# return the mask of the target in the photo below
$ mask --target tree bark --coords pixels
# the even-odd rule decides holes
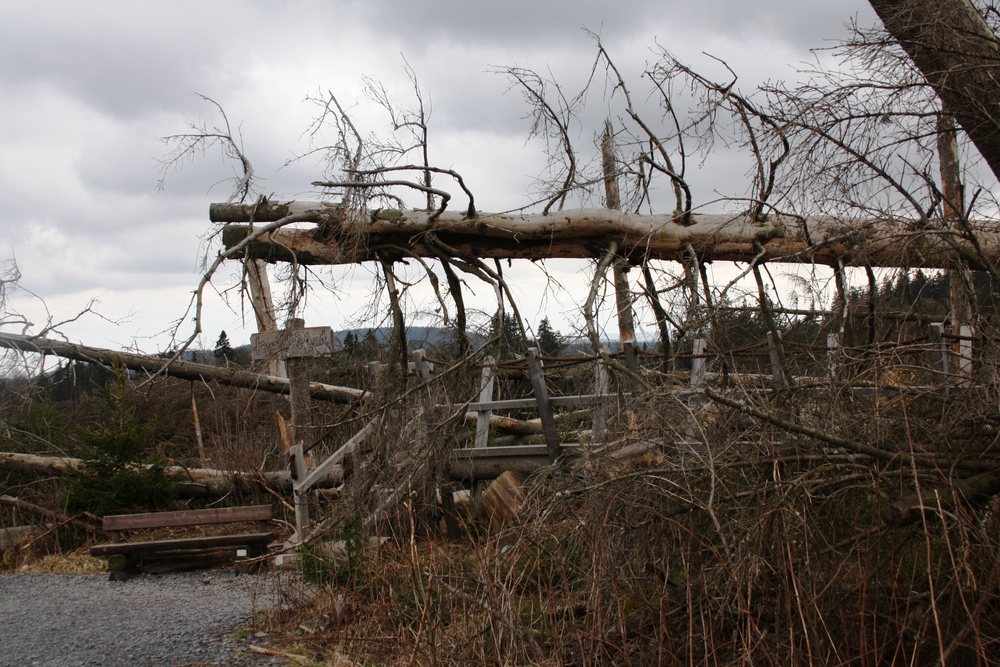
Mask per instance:
[[[163,373],[170,376],[195,381],[214,381],[220,384],[287,395],[290,390],[289,380],[239,369],[213,366],[186,361],[168,359],[80,345],[39,337],[7,333],[0,333],[0,347],[44,354],[51,354],[70,359],[150,373]],[[351,403],[360,399],[366,394],[363,390],[322,384],[313,382],[309,385],[312,398],[339,403]]]
[[[379,210],[357,219],[342,219],[338,210],[312,201],[270,205],[268,212],[278,220],[292,214],[318,224],[316,228],[282,228],[250,243],[241,256],[311,265],[336,265],[376,260],[399,261],[412,256],[439,257],[443,245],[468,256],[505,259],[600,258],[612,242],[618,244],[620,256],[636,264],[648,259],[685,261],[690,246],[705,260],[750,261],[762,246],[766,254],[757,261],[812,262],[834,266],[838,264],[922,268],[945,268],[961,256],[973,269],[986,269],[988,262],[1000,262],[1000,232],[974,226],[985,257],[980,256],[970,243],[943,229],[919,229],[915,221],[886,218],[848,221],[815,217],[772,216],[762,223],[747,215],[691,215],[689,227],[676,223],[673,215],[639,215],[605,209],[581,209],[556,213],[514,215],[481,213],[474,217],[447,211],[438,217],[424,211]],[[239,206],[213,204],[210,214],[213,221],[238,223],[247,216]],[[250,226],[230,223],[222,232],[225,246],[231,248],[249,236]],[[943,233],[950,233],[958,252],[941,238]]]
[[[1000,42],[970,0],[868,0],[887,30],[906,52],[943,102],[946,109],[952,113],[986,160],[996,177],[1000,180]]]

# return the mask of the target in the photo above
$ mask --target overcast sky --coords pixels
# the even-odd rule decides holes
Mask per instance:
[[[214,151],[169,172],[160,191],[161,163],[169,148],[158,139],[185,131],[189,123],[218,124],[216,110],[194,94],[203,94],[219,102],[238,131],[264,192],[278,198],[310,198],[310,184],[323,170],[313,158],[283,166],[310,147],[306,131],[317,110],[304,99],[330,90],[355,109],[364,131],[384,131],[386,119],[370,112],[362,93],[364,76],[378,78],[401,104],[411,99],[402,59],[413,67],[430,108],[431,162],[460,171],[475,192],[479,209],[495,212],[525,205],[532,182],[544,168],[543,145],[525,140],[529,126],[523,101],[491,67],[515,65],[550,73],[573,91],[589,75],[595,44],[583,29],[598,33],[623,70],[638,77],[657,43],[685,61],[706,65],[705,51],[730,62],[746,90],[765,80],[793,79],[812,49],[825,47],[846,34],[844,23],[874,24],[874,13],[862,0],[667,0],[615,3],[587,0],[479,1],[331,0],[324,2],[75,2],[0,2],[0,260],[18,262],[22,286],[44,299],[54,320],[71,317],[95,297],[99,313],[116,324],[89,315],[62,329],[73,340],[100,347],[134,346],[151,353],[167,345],[166,332],[185,310],[209,233],[208,204],[228,198],[233,169]],[[367,298],[368,271],[364,268],[336,273],[336,298],[317,299],[308,323],[341,327],[358,316]],[[254,320],[212,298],[206,313],[205,345],[210,346],[223,328],[237,344],[248,341]],[[526,274],[520,287],[531,322],[548,307],[557,323],[573,320],[572,303],[537,305],[542,278]],[[705,195],[728,177],[725,165],[701,175]],[[16,301],[41,326],[46,316],[37,301]],[[232,284],[233,268],[215,278],[220,290]],[[575,265],[564,269],[570,281],[581,270]],[[593,129],[580,127],[584,140]]]

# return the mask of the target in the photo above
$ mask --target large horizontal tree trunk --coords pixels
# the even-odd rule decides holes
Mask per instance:
[[[181,497],[220,497],[235,491],[249,492],[258,489],[262,481],[271,490],[291,494],[293,483],[288,470],[250,473],[171,466],[165,468],[165,474],[176,482]],[[495,447],[485,450],[463,449],[454,450],[446,473],[454,480],[492,479],[507,469],[526,474],[548,465],[547,454],[543,446]],[[42,456],[18,453],[0,452],[0,470],[13,470],[41,475],[59,476],[72,474],[83,469],[85,462],[77,458]],[[313,488],[326,489],[337,487],[343,483],[343,467],[335,464]],[[570,457],[576,453],[575,446],[568,445],[563,448]]]
[[[278,221],[288,216],[317,224],[309,228],[282,227],[252,241],[233,256],[313,264],[347,264],[377,259],[395,260],[411,256],[434,257],[442,254],[462,257],[539,259],[554,258],[594,258],[602,256],[612,242],[618,244],[619,254],[636,263],[646,259],[683,260],[693,251],[706,260],[748,261],[764,250],[761,260],[883,266],[932,268],[952,266],[960,255],[976,270],[1000,261],[1000,232],[979,228],[974,231],[982,254],[969,241],[943,229],[919,228],[912,220],[849,220],[773,216],[762,224],[745,215],[692,215],[689,225],[678,224],[672,215],[637,215],[606,209],[583,209],[547,214],[514,215],[481,213],[472,218],[461,212],[446,212],[437,217],[425,211],[378,210],[360,220],[344,220],[336,207],[314,202],[294,202],[286,204],[270,203],[256,214],[256,222]],[[249,220],[252,206],[213,204],[209,215],[214,222],[238,223]],[[222,233],[225,246],[232,250],[252,233],[250,224],[229,224]]]
[[[80,345],[39,337],[0,332],[0,347],[59,356],[64,358],[150,373],[158,373],[194,381],[214,381],[220,384],[283,394],[289,393],[289,380],[233,368],[212,366],[193,362],[156,357]],[[313,398],[340,403],[350,403],[362,398],[366,392],[358,389],[315,383],[310,383],[310,392]]]

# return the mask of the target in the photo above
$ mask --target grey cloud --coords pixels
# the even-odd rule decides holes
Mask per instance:
[[[5,3],[0,26],[0,74],[9,84],[49,82],[106,113],[123,116],[134,116],[173,100],[184,105],[192,83],[206,82],[219,73],[209,69],[220,47],[210,37],[208,24],[200,24],[195,13],[185,14],[173,4],[104,2],[100,3],[48,2],[44,3]]]
[[[557,43],[585,28],[610,39],[635,32],[647,26],[658,24],[693,31],[716,31],[733,36],[762,32],[807,48],[822,46],[823,40],[843,35],[842,25],[854,14],[859,14],[862,24],[874,22],[874,14],[867,3],[862,0],[823,2],[816,0],[703,0],[697,3],[686,0],[641,0],[613,3],[603,0],[509,0],[505,2],[485,2],[442,0],[415,2],[408,0],[353,0],[354,10],[416,48],[427,47],[430,42],[444,38],[460,43],[480,42],[538,46]]]

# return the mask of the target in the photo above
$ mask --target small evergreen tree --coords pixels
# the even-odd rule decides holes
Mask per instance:
[[[562,335],[553,329],[547,316],[541,320],[538,326],[536,343],[542,356],[551,357],[557,357],[561,355],[565,347]]]
[[[227,334],[224,330],[222,330],[215,345],[214,352],[214,357],[218,360],[224,360],[227,362],[234,362],[236,359],[236,350],[232,347]]]
[[[501,320],[499,311],[491,318],[489,334],[489,339],[497,339],[493,346],[496,358],[501,359],[524,354],[526,350],[525,342],[516,320],[509,313],[503,313]]]

